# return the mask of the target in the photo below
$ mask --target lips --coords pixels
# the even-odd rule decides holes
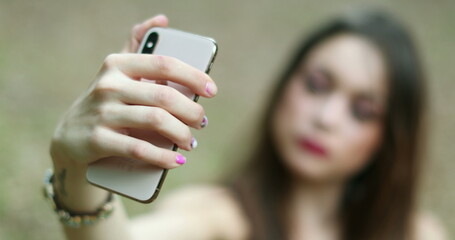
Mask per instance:
[[[317,156],[327,156],[328,153],[326,149],[319,143],[313,140],[304,138],[300,138],[299,140],[298,138],[298,144],[301,149]]]

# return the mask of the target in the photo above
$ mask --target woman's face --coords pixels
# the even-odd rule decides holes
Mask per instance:
[[[347,33],[334,36],[314,48],[305,60],[292,76],[273,115],[273,137],[278,150],[285,164],[296,177],[316,182],[344,181],[359,171],[366,165],[381,143],[387,90],[386,68],[380,51],[367,40],[359,36]]]

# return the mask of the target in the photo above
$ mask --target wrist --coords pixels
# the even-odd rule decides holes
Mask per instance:
[[[109,193],[102,189],[94,186],[87,182],[85,178],[85,171],[81,171],[80,169],[73,169],[54,165],[54,180],[52,184],[54,191],[56,201],[63,207],[74,212],[92,212],[97,209],[100,205],[107,197]]]
[[[53,139],[51,143],[50,149],[49,152],[55,169],[56,168],[68,168],[74,170],[72,171],[85,172],[86,168],[86,165],[85,165],[79,161],[72,159],[65,149],[64,144],[60,143],[62,142],[56,139]]]
[[[51,154],[54,168],[54,180],[52,183],[56,200],[61,206],[69,210],[77,212],[91,212],[97,209],[100,205],[108,197],[108,192],[92,185],[87,181],[85,176],[87,167],[75,162],[56,151],[51,150]]]
[[[53,174],[52,170],[49,169],[46,173],[44,184],[44,192],[45,196],[50,202],[53,209],[57,214],[61,222],[68,226],[73,227],[79,227],[82,225],[90,225],[95,223],[110,216],[113,210],[114,197],[112,193],[109,193],[104,203],[92,211],[86,211],[80,210],[76,211],[64,206],[58,199],[56,193],[54,184],[56,176]]]

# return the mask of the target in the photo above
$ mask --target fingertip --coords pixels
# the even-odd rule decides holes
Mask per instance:
[[[195,149],[198,145],[198,141],[193,137],[191,141],[191,149]]]
[[[157,26],[166,27],[168,26],[169,21],[166,15],[164,14],[160,14],[156,15],[153,19],[154,19],[154,22]]]
[[[187,144],[183,145],[178,145],[178,148],[186,151],[191,151],[192,150],[191,145],[187,146],[189,145]]]
[[[208,124],[208,120],[207,116],[204,116],[201,122],[200,126],[201,128],[205,128]]]
[[[216,95],[218,91],[218,89],[216,85],[214,84],[216,83],[211,82],[207,82],[205,88],[205,93],[210,97],[212,97]]]
[[[176,160],[175,160],[177,164],[182,165],[186,163],[187,161],[186,157],[182,156],[184,155],[179,154],[176,156]]]
[[[163,150],[165,151],[161,157],[162,158],[155,159],[151,161],[150,162],[155,165],[162,168],[167,169],[174,169],[179,167],[183,165],[187,162],[187,158],[180,153],[173,151],[167,150]]]

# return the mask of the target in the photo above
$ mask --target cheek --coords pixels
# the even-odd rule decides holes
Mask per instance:
[[[350,124],[352,125],[344,129],[342,137],[338,138],[337,145],[337,151],[336,168],[339,174],[337,174],[347,177],[354,175],[365,167],[369,162],[377,150],[381,142],[382,136],[382,127],[380,123],[371,123],[367,125]]]
[[[272,125],[273,135],[273,140],[278,150],[285,159],[287,154],[292,153],[291,143],[292,139],[291,137],[295,131],[296,126],[299,126],[299,124],[302,120],[300,116],[302,115],[303,109],[305,109],[305,103],[301,101],[301,95],[299,95],[299,90],[295,88],[298,87],[295,81],[291,81],[288,85],[284,90],[282,98],[277,105],[273,115]]]
[[[282,97],[280,101],[277,105],[275,111],[273,115],[273,130],[278,144],[284,144],[282,142],[296,131],[298,127],[304,125],[302,124],[305,120],[304,116],[306,115],[305,111],[307,111],[308,105],[304,98],[302,94],[302,85],[297,83],[299,81],[291,80],[284,90]]]
[[[295,79],[290,81],[288,85],[283,92],[283,96],[280,102],[277,106],[274,117],[277,120],[275,126],[281,129],[287,129],[288,132],[293,131],[299,131],[299,127],[305,126],[307,120],[312,108],[315,108],[315,105],[309,97],[304,92],[302,85],[298,80]]]
[[[316,101],[306,94],[301,83],[298,79],[290,80],[288,85],[284,90],[281,101],[278,103],[274,113],[272,122],[273,140],[280,156],[288,167],[298,169],[301,167],[302,153],[296,146],[295,140],[296,134],[301,134],[307,130],[311,124],[311,115],[314,110],[318,108]]]

